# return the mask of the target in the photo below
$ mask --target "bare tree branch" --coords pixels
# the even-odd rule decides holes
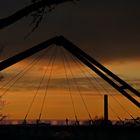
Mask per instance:
[[[26,16],[35,11],[39,10],[40,8],[47,7],[52,7],[50,6],[61,4],[65,2],[72,1],[74,0],[39,0],[41,1],[36,1],[34,2],[30,5],[20,10],[9,16],[5,18],[0,19],[0,29],[2,29],[16,22],[22,18]]]

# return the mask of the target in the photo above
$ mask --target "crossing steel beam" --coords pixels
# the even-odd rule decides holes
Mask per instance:
[[[52,38],[48,40],[33,47],[20,53],[9,58],[1,62],[0,63],[0,71],[1,71],[19,62],[37,53],[47,48],[51,45],[54,44],[54,43],[57,38],[58,37],[53,37],[55,38]]]
[[[111,79],[107,76],[101,71],[96,67],[89,61],[81,55],[76,50],[69,46],[73,45],[68,43],[70,42],[66,42],[69,44],[63,44],[63,47],[67,50],[77,58],[83,63],[96,73],[98,75],[107,82],[124,96],[128,99],[138,107],[140,108],[140,103],[132,96],[126,91],[123,89]]]
[[[75,51],[77,52],[90,62],[105,73],[113,79],[122,85],[123,86],[119,86],[123,89],[128,89],[137,96],[140,97],[140,92],[139,92],[123,80],[109,70],[100,63],[93,58],[89,55],[76,46],[68,40],[62,36],[59,37],[62,39],[59,39],[63,45],[67,44],[68,45]]]

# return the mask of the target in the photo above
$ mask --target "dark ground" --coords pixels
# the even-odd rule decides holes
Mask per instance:
[[[29,125],[25,124],[27,125],[0,125],[0,140],[2,139],[3,140],[104,140],[140,140],[140,127],[138,126],[56,126],[38,125]]]

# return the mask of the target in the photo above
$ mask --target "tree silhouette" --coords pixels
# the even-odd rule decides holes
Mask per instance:
[[[38,26],[42,19],[45,12],[45,10],[47,7],[49,11],[53,9],[52,8],[56,6],[57,5],[64,3],[65,2],[72,1],[74,0],[33,0],[31,1],[32,3],[30,5],[20,10],[9,16],[5,18],[0,19],[0,29],[2,29],[16,22],[26,16],[30,14],[32,14],[33,18],[34,18],[33,23],[36,23],[35,28],[34,26],[33,30],[38,27]]]

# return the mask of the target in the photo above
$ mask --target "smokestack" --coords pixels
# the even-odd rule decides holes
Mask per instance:
[[[104,95],[104,121],[107,122],[108,122],[108,95]]]

